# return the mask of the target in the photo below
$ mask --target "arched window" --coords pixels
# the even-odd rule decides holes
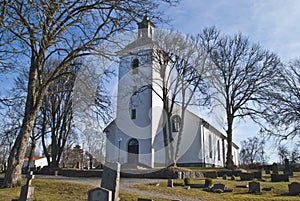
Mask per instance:
[[[179,115],[176,115],[172,117],[172,132],[178,132],[180,128],[181,124],[181,119]]]
[[[212,138],[210,134],[209,136],[209,156],[211,159],[213,154],[212,153]]]
[[[217,147],[218,157],[218,161],[222,160],[221,159],[220,150],[220,142],[218,139],[217,143]]]
[[[140,61],[136,58],[132,60],[132,68],[133,74],[137,74],[138,72],[139,62]]]
[[[131,146],[138,146],[139,144],[137,139],[131,139],[128,143],[129,148]]]

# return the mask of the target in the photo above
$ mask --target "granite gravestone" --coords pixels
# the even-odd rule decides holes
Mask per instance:
[[[88,201],[112,201],[112,192],[106,189],[102,188],[98,187],[100,188],[97,188],[93,189],[88,192]]]
[[[277,163],[273,163],[272,168],[272,174],[278,174],[278,167]]]
[[[120,163],[116,162],[117,163],[112,163],[106,162],[104,167],[102,176],[101,187],[108,190],[112,192],[112,201],[118,201],[119,190],[120,172]]]
[[[249,193],[260,193],[260,183],[258,182],[249,182]]]
[[[292,182],[292,183],[288,185],[289,190],[289,194],[292,195],[300,195],[300,183],[296,182]]]
[[[293,174],[292,170],[290,166],[289,160],[287,159],[285,159],[284,163],[285,161],[284,174],[290,175],[288,176],[293,176]]]
[[[173,187],[173,179],[168,179],[168,183],[167,186],[169,187]]]

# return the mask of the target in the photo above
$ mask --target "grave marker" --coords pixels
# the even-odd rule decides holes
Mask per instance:
[[[93,189],[88,192],[88,201],[112,201],[112,192],[106,189],[99,187],[94,189]]]
[[[102,176],[101,187],[106,189],[112,192],[112,201],[118,201],[119,190],[120,172],[120,163],[116,162],[117,163],[112,163],[106,162],[104,167]]]
[[[168,179],[168,184],[167,185],[168,187],[172,187],[173,189],[173,179]]]
[[[249,193],[260,193],[260,183],[258,182],[249,182]]]
[[[288,185],[289,190],[289,194],[292,195],[300,195],[300,183],[296,182],[292,182],[292,183]]]
[[[274,182],[288,182],[289,180],[289,176],[285,174],[271,174],[271,181]]]
[[[290,166],[289,160],[287,159],[285,159],[285,163],[284,174],[286,174],[290,176],[293,176],[293,174],[292,170]]]
[[[272,174],[278,174],[278,167],[277,163],[273,163],[272,168]]]

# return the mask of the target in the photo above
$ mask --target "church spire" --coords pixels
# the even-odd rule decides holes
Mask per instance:
[[[150,20],[148,16],[146,15],[141,22],[137,23],[138,25],[138,38],[149,38],[153,40],[154,36],[154,25]]]

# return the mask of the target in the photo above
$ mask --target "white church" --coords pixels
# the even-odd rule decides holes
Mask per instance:
[[[122,165],[131,165],[152,168],[166,166],[166,155],[163,135],[164,121],[163,102],[160,97],[161,91],[162,75],[157,70],[161,66],[153,59],[155,51],[159,48],[154,41],[154,25],[146,16],[142,22],[138,23],[138,35],[136,40],[119,52],[119,60],[118,87],[116,117],[104,130],[106,137],[106,162],[118,162]],[[179,150],[178,165],[193,166],[212,166],[221,167],[225,166],[227,146],[227,139],[225,135],[200,117],[186,109],[182,137]],[[181,111],[179,105],[173,110],[172,123],[172,131],[174,147],[176,147],[178,136],[178,130],[175,125],[178,121],[182,121],[180,117]],[[238,166],[238,146],[233,143],[233,163]],[[152,89],[143,87],[151,85]]]

